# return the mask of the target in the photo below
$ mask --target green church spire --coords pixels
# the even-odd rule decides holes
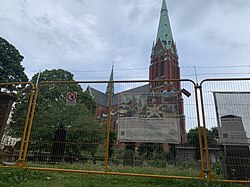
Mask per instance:
[[[162,3],[161,13],[160,18],[158,29],[158,31],[156,41],[157,43],[160,38],[160,40],[164,48],[167,49],[171,48],[173,40],[173,38],[170,23],[168,13],[166,2],[167,1],[163,0]]]
[[[109,82],[107,86],[105,94],[108,95],[110,95],[110,87],[112,84],[112,95],[114,95],[114,83],[111,83]],[[113,63],[112,68],[109,80],[110,81],[113,81],[113,69],[114,65]]]

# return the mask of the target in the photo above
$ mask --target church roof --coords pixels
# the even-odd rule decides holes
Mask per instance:
[[[171,48],[173,40],[172,32],[170,24],[166,2],[167,1],[163,0],[162,3],[160,19],[158,29],[156,41],[156,43],[157,43],[159,39],[166,50],[167,49]]]
[[[87,88],[89,92],[90,96],[92,96],[96,104],[101,106],[105,106],[105,107],[107,106],[108,96],[104,93],[90,86],[87,87],[89,88]]]
[[[107,106],[109,97],[108,94],[106,94],[94,88],[89,86],[88,89],[90,94],[93,98],[96,104],[102,106]],[[118,104],[118,95],[122,93],[140,93],[147,93],[149,88],[149,84],[145,84],[147,85],[144,85],[134,88],[121,92],[114,94],[112,98],[112,106],[117,106]]]

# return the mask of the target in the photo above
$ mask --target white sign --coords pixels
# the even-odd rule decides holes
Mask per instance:
[[[76,105],[77,93],[78,92],[68,92],[66,98],[66,105],[69,106],[75,106]]]
[[[179,134],[178,122],[178,118],[146,118],[131,117],[127,118],[120,118],[118,122],[118,140],[121,142],[141,142],[162,143],[167,143],[178,144],[180,141]]]
[[[119,94],[118,101],[119,114],[118,123],[118,141],[123,142],[141,142],[164,143],[168,143],[179,144],[180,140],[179,120],[178,109],[178,97],[176,93],[172,93],[166,94],[160,93],[135,93],[137,94],[129,93],[125,93]]]

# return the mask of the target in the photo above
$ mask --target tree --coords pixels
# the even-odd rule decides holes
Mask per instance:
[[[111,159],[112,159],[112,157],[114,154],[114,142],[116,141],[117,137],[114,129],[113,129],[110,131],[109,140],[108,154],[108,158]]]
[[[24,74],[24,69],[20,63],[23,59],[23,56],[21,56],[18,50],[6,40],[0,37],[0,83],[16,82],[27,81],[28,79],[25,73]],[[16,91],[19,87],[18,85],[12,86],[14,85],[2,86],[0,84],[0,136],[0,140],[1,140],[5,130],[5,128],[9,114],[11,110],[12,105],[15,100],[15,93],[12,91]],[[5,91],[7,93],[5,93],[1,91]]]
[[[1,83],[12,82],[24,82],[28,81],[27,75],[24,73],[24,69],[22,65],[21,66],[21,62],[23,59],[24,58],[15,47],[6,40],[0,37],[0,81]],[[6,88],[10,91],[12,91],[16,90],[16,87],[10,86]],[[0,92],[2,88],[0,86]]]
[[[199,146],[200,148],[199,138],[198,127],[195,128],[190,130],[187,135],[187,144],[190,146],[195,147],[196,153],[195,152],[195,157],[198,161],[200,159],[200,155]],[[217,134],[215,133],[218,132],[217,128],[215,127],[211,130],[213,131],[206,129],[206,130],[208,145],[209,147],[213,147],[218,145],[216,138],[218,137],[213,136]],[[204,128],[202,127],[200,127],[202,140],[202,146],[205,147],[204,136]]]
[[[95,113],[95,104],[92,98],[88,94],[84,93],[80,85],[75,83],[71,84],[55,84],[49,83],[47,84],[41,84],[39,88],[39,92],[36,105],[29,148],[31,150],[38,152],[50,152],[52,147],[53,139],[53,133],[58,127],[60,123],[63,123],[67,130],[67,141],[66,150],[75,155],[79,155],[84,151],[88,152],[94,155],[98,145],[104,137],[103,127],[95,120],[94,111]],[[22,132],[29,97],[27,93],[26,95],[19,95],[18,100],[13,112],[13,117],[10,126],[13,134],[20,137]],[[73,73],[60,69],[58,70],[46,70],[40,74],[39,84],[42,81],[73,81]],[[66,94],[69,92],[77,92],[77,102],[75,106],[66,106]],[[33,76],[31,81],[36,82],[38,78],[38,74]],[[22,117],[19,115],[22,114]]]

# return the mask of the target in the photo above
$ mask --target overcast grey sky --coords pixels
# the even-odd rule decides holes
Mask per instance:
[[[147,79],[149,62],[152,43],[156,36],[162,0],[17,0],[0,0],[0,35],[14,45],[25,58],[23,64],[26,72],[30,78],[40,70],[59,68],[68,70],[74,74],[76,80],[108,80],[113,61],[115,61],[115,70],[114,75],[116,80],[127,79]],[[174,38],[177,44],[177,50],[179,54],[182,78],[190,78],[195,80],[193,66],[197,66],[198,79],[209,77],[249,77],[250,41],[250,0],[167,0],[167,4]],[[203,68],[213,66],[236,66],[241,68]]]

